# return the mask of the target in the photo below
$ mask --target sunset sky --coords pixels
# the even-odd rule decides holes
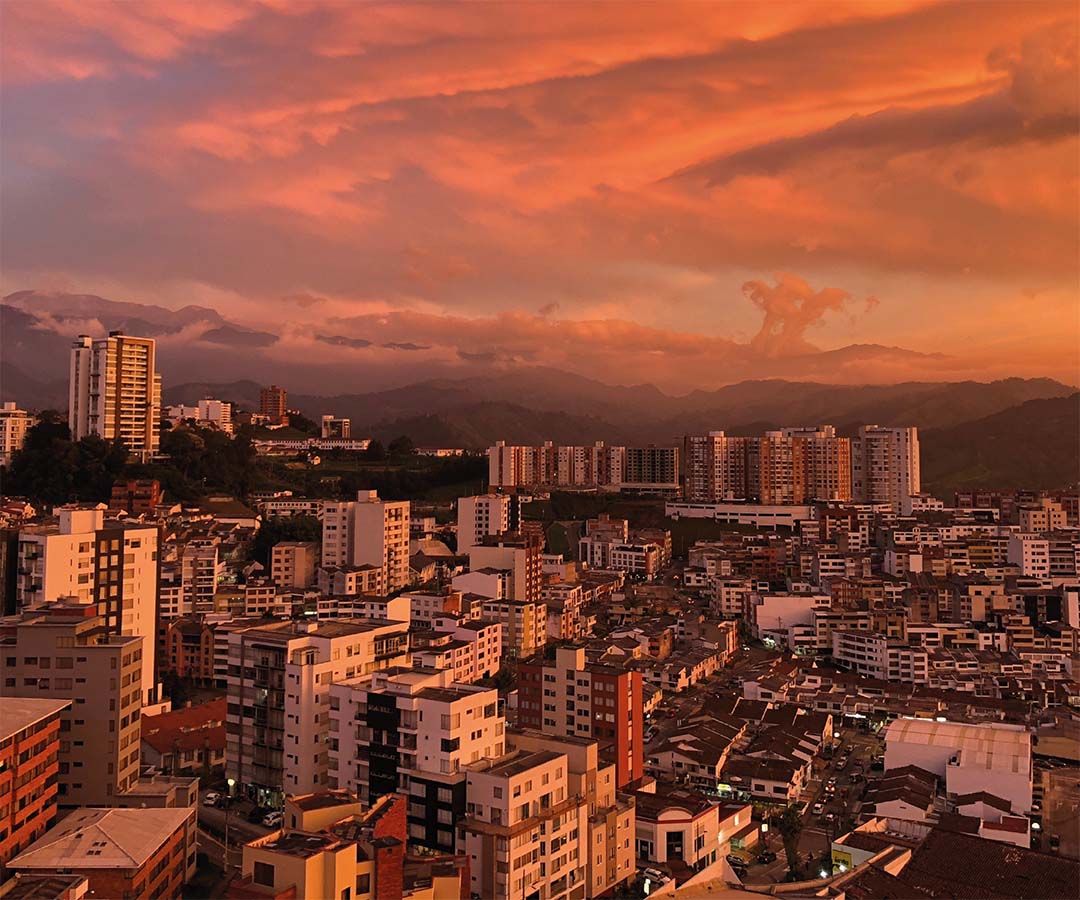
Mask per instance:
[[[1080,381],[1078,19],[1077,3],[562,3],[393,5],[217,2],[199,3],[9,0],[2,5],[2,288],[76,292],[169,307],[208,305],[238,324],[280,334],[267,353],[392,374],[387,384],[424,365],[445,374],[479,365],[548,365],[619,383],[650,381],[677,391],[767,375],[848,382],[1042,376]]]

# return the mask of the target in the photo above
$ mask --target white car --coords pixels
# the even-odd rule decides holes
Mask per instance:
[[[654,868],[648,868],[644,870],[643,875],[653,881],[659,881],[665,878],[662,872]]]
[[[812,814],[816,816],[820,816],[824,810],[824,806],[822,802],[816,802],[812,808]]]
[[[205,806],[215,806],[221,798],[220,794],[216,792],[209,792],[203,797],[202,804]]]
[[[274,811],[263,817],[262,824],[266,827],[280,827],[283,823],[283,812],[279,811]]]

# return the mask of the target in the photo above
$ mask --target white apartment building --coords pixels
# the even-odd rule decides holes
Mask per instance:
[[[181,551],[181,575],[185,601],[193,613],[214,612],[214,597],[225,570],[225,561],[220,557],[217,539],[199,539],[191,540]]]
[[[330,622],[280,621],[232,631],[229,635],[226,771],[250,797],[266,801],[279,799],[282,792],[292,794],[322,791],[329,785],[330,683],[398,665],[409,665],[407,622],[343,620]]]
[[[323,566],[318,569],[316,578],[319,594],[326,596],[356,596],[369,593],[376,593],[382,589],[384,574],[382,566],[368,565],[358,566]]]
[[[864,425],[851,443],[851,475],[852,497],[856,502],[873,503],[889,503],[895,511],[901,511],[911,496],[921,493],[920,456],[918,429],[914,427],[891,428],[875,425]]]
[[[34,422],[34,417],[28,414],[25,410],[19,409],[15,402],[7,401],[0,404],[0,466],[9,467],[14,453],[22,448],[27,432]]]
[[[585,896],[587,872],[588,799],[571,791],[567,754],[553,750],[518,750],[496,761],[476,763],[467,770],[467,816],[458,823],[458,849],[469,856],[473,894],[491,900],[562,900]]]
[[[104,339],[94,339],[83,334],[73,342],[70,361],[69,412],[68,420],[73,441],[93,434],[107,441],[121,440],[131,453],[145,459],[157,453],[159,441],[158,425],[161,405],[161,376],[155,371],[156,347],[154,339],[127,336],[117,330]]]
[[[409,582],[410,501],[381,501],[375,491],[359,491],[355,501],[326,502],[323,513],[322,563],[326,566],[351,566],[372,565],[382,569],[382,582],[377,590],[387,593],[406,587]]]
[[[197,425],[213,427],[227,434],[232,434],[234,430],[232,418],[232,403],[214,399],[207,398],[198,401],[196,405],[191,406],[182,404],[166,407],[165,418],[174,425],[186,420],[194,420]]]
[[[454,683],[450,672],[418,667],[389,670],[338,681],[330,686],[330,758],[331,786],[353,792],[363,803],[372,803],[386,794],[398,792],[409,795],[407,814],[409,840],[445,854],[456,852],[455,824],[466,812],[466,765],[503,756],[505,720],[499,711],[498,690]]]
[[[925,647],[909,645],[890,639],[885,635],[873,632],[857,630],[837,630],[832,632],[832,654],[835,661],[864,677],[882,680],[925,684],[929,683],[929,652]]]
[[[413,665],[451,670],[453,681],[463,684],[470,684],[486,677],[493,677],[499,670],[502,658],[502,623],[477,619],[460,622],[450,616],[435,620],[433,632],[423,632],[413,649]]]
[[[110,633],[117,635],[138,635],[145,638],[142,667],[143,702],[151,702],[155,696],[155,651],[157,639],[156,622],[158,598],[158,529],[152,525],[105,522],[103,508],[73,507],[57,508],[58,524],[29,526],[19,531],[16,589],[16,602],[20,609],[37,607],[44,603],[59,600],[95,606]]]
[[[1013,533],[1009,535],[1007,555],[1008,563],[1019,566],[1021,575],[1046,578],[1050,577],[1051,572],[1050,561],[1050,540],[1034,534]]]
[[[271,575],[278,587],[285,589],[294,588],[307,588],[316,585],[316,569],[318,565],[320,548],[316,542],[288,541],[275,544],[271,554]]]
[[[481,543],[485,536],[496,536],[514,530],[511,524],[516,517],[513,506],[517,501],[513,496],[502,494],[486,494],[459,498],[457,506],[457,553],[462,554],[469,553],[472,548]]]

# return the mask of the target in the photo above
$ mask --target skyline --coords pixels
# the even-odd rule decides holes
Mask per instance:
[[[205,306],[241,327],[275,334],[277,341],[243,350],[267,369],[303,362],[306,384],[332,369],[378,389],[436,376],[468,375],[505,366],[551,366],[619,385],[650,382],[675,393],[765,376],[848,383],[1042,376],[1077,381],[1078,108],[1077,11],[1072,4],[947,4],[733,5],[423,6],[7,3],[3,23],[3,291],[64,291],[167,307]],[[225,345],[184,330],[159,338],[165,355],[227,368]]]

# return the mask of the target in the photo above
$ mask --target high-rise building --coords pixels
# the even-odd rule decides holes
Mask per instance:
[[[43,834],[55,821],[57,809],[57,784],[61,713],[68,710],[72,704],[70,700],[0,695],[0,799],[0,868],[6,867],[12,857]]]
[[[3,696],[71,700],[71,706],[61,712],[61,734],[59,751],[58,800],[62,806],[109,805],[138,782],[140,766],[140,729],[142,654],[150,642],[139,636],[113,635],[91,605],[51,604],[0,623],[0,675]]]
[[[93,434],[107,441],[121,441],[131,454],[146,459],[158,451],[161,398],[161,376],[155,371],[156,349],[155,339],[129,336],[115,330],[104,340],[82,335],[73,342],[70,364],[69,403],[68,421],[73,441]]]
[[[511,495],[501,494],[486,494],[459,498],[457,506],[457,553],[466,554],[475,546],[481,543],[485,537],[501,535],[516,529],[517,499]]]
[[[116,635],[140,635],[144,637],[141,683],[145,692],[141,702],[152,702],[156,697],[155,650],[157,633],[159,560],[158,555],[159,531],[154,525],[105,521],[103,508],[60,507],[57,511],[58,523],[54,525],[31,525],[19,531],[16,601],[19,609],[31,609],[44,603],[61,600],[89,605],[101,616],[109,633]]]
[[[10,466],[13,455],[22,448],[25,439],[26,433],[33,424],[35,418],[24,410],[18,408],[16,402],[6,401],[0,407],[0,466]]]
[[[260,402],[259,413],[272,424],[287,424],[287,390],[274,384],[260,390]]]
[[[614,756],[616,769],[616,786],[621,787],[643,776],[643,689],[641,673],[609,665],[587,663],[584,647],[557,648],[554,660],[538,655],[520,663],[518,668],[519,722],[521,726],[554,735],[593,739]]]
[[[679,448],[672,446],[650,446],[646,447],[625,447],[621,490],[639,493],[675,493],[679,486]]]
[[[919,437],[917,427],[886,427],[875,425],[866,425],[861,427],[857,436],[852,440],[851,459],[853,500],[865,503],[890,503],[898,512],[906,499],[921,492]]]
[[[350,790],[362,801],[373,802],[384,795],[399,792],[408,795],[408,840],[440,852],[453,853],[456,845],[454,826],[466,813],[465,767],[481,760],[503,756],[505,720],[499,709],[498,693],[495,689],[453,683],[449,671],[418,667],[376,673],[335,682],[331,687],[330,717],[338,726],[331,729],[331,786]]]
[[[337,567],[371,565],[382,568],[382,582],[378,590],[387,593],[407,587],[409,579],[410,501],[381,501],[376,491],[359,491],[355,501],[326,502],[323,514],[322,566]]]
[[[747,476],[746,439],[728,436],[722,431],[714,431],[704,435],[687,435],[684,440],[684,499],[689,502],[712,503],[728,500],[747,499]]]
[[[227,772],[249,796],[264,802],[279,799],[281,795],[325,790],[329,782],[329,706],[331,682],[366,675],[383,668],[410,665],[408,621],[369,620],[301,621],[276,621],[234,631],[228,634]]]
[[[321,419],[321,437],[324,439],[349,439],[351,436],[351,420],[347,418],[336,417],[332,415],[323,415]]]
[[[316,570],[319,560],[320,548],[318,542],[287,541],[274,544],[271,553],[271,575],[276,585],[281,589],[300,588],[307,588],[316,584]]]

